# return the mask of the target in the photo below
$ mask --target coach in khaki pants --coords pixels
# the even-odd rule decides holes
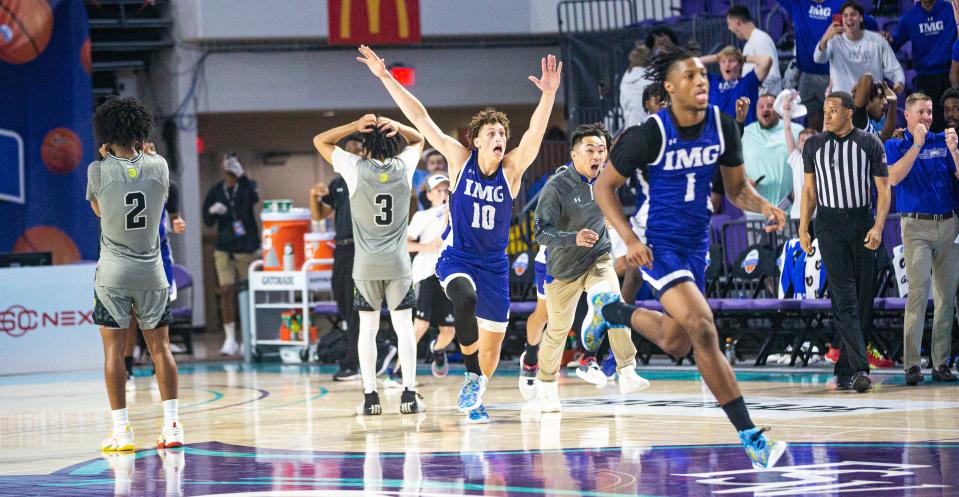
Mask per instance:
[[[540,346],[537,397],[542,412],[560,411],[557,381],[561,359],[580,295],[585,291],[590,295],[602,292],[619,292],[619,285],[610,254],[611,245],[603,214],[595,202],[592,192],[593,184],[608,155],[609,136],[602,124],[578,125],[571,138],[572,167],[560,168],[541,190],[535,216],[535,235],[537,242],[547,247],[547,275],[545,287],[547,310],[547,327]],[[631,340],[630,331],[624,328],[609,329],[610,344],[617,361],[621,391],[626,393],[647,387],[649,383],[635,372],[636,349]]]
[[[906,99],[905,114],[908,129],[902,139],[889,139],[885,144],[890,180],[895,190],[896,207],[901,214],[901,230],[909,288],[904,323],[904,362],[907,385],[916,385],[923,380],[920,359],[920,350],[925,322],[930,280],[933,288],[934,314],[931,356],[932,376],[933,381],[957,381],[946,362],[951,349],[951,338],[957,286],[959,282],[959,245],[955,244],[959,231],[959,221],[955,214],[956,207],[953,192],[957,179],[956,164],[959,160],[956,131],[952,128],[937,134],[927,132],[932,121],[932,100],[922,93],[914,93]]]

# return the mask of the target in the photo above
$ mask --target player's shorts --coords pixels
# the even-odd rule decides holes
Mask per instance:
[[[478,326],[486,331],[505,332],[508,324],[510,304],[509,291],[509,260],[505,253],[491,257],[474,254],[468,254],[448,245],[440,255],[436,268],[436,273],[444,290],[450,281],[457,277],[467,277],[477,294],[476,311]]]
[[[415,314],[416,318],[428,322],[432,325],[437,326],[454,326],[453,304],[443,290],[438,278],[434,275],[416,283],[417,297],[417,302]]]
[[[614,261],[627,255],[627,246],[616,230],[611,227],[607,230],[611,246],[610,255]]]
[[[541,300],[546,300],[545,291],[545,285],[547,282],[548,277],[547,272],[547,267],[546,263],[538,262],[534,262],[534,280],[536,286],[537,298]]]
[[[385,300],[388,310],[400,310],[411,309],[415,306],[416,300],[411,277],[391,280],[354,280],[354,287],[353,306],[356,311],[379,311]]]
[[[172,318],[169,295],[169,289],[157,290],[132,290],[111,288],[95,285],[94,290],[94,323],[105,328],[120,329],[125,329],[129,327],[132,315],[135,315],[141,330],[149,330],[168,325],[172,323]]]
[[[701,292],[705,292],[705,272],[707,265],[706,257],[708,252],[708,247],[690,248],[681,248],[666,244],[651,242],[649,246],[653,254],[653,268],[641,267],[640,270],[644,280],[652,287],[657,298],[670,288],[682,282],[689,281],[694,282]]]
[[[219,286],[224,286],[233,285],[239,276],[240,279],[246,279],[249,267],[253,261],[258,258],[255,252],[244,253],[240,252],[233,253],[217,250],[215,250],[214,257],[215,267]]]

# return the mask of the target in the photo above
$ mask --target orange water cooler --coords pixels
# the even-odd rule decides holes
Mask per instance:
[[[311,219],[309,210],[293,208],[286,212],[273,212],[265,211],[260,214],[263,225],[262,236],[263,270],[270,271],[292,271],[299,270],[306,259],[304,243],[304,236],[310,231]]]

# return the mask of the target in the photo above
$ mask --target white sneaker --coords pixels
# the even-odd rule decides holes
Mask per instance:
[[[134,437],[134,433],[130,425],[126,425],[119,429],[114,428],[111,434],[101,442],[101,451],[111,452],[135,451]]]
[[[626,394],[633,393],[644,390],[650,386],[650,382],[638,374],[633,366],[627,366],[618,371],[619,375],[619,389],[621,394]]]
[[[184,443],[184,435],[182,427],[178,421],[174,421],[171,425],[163,427],[160,436],[157,441],[157,448],[169,448],[182,447]]]
[[[127,393],[132,393],[136,391],[136,384],[132,375],[128,375],[127,378],[126,382],[125,389]]]
[[[607,383],[608,379],[594,359],[588,362],[580,365],[576,370],[576,375],[583,380],[599,387],[603,387]]]
[[[238,354],[240,350],[239,344],[234,340],[226,340],[220,350],[220,354],[226,356],[234,356]]]
[[[524,363],[525,351],[520,355],[519,364],[518,386],[522,396],[525,401],[529,401],[535,399],[537,395],[536,378],[538,371],[538,366],[529,367]]]
[[[558,381],[546,382],[536,380],[537,399],[542,413],[561,412],[561,406],[558,391]]]

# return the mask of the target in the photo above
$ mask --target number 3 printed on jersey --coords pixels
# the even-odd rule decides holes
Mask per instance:
[[[492,230],[494,227],[495,213],[496,215],[495,206],[491,205],[481,205],[478,203],[474,202],[473,218],[471,228],[482,228],[486,230]]]

